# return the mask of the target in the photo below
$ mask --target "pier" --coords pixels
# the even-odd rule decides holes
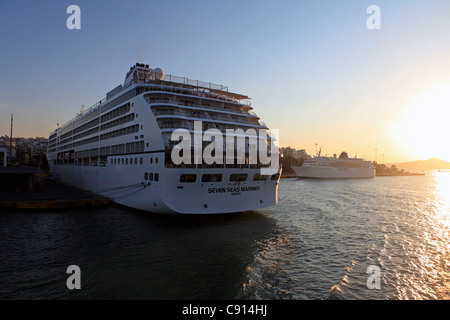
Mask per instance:
[[[0,192],[32,192],[34,188],[34,180],[38,171],[37,168],[21,167],[0,167]]]
[[[33,210],[54,210],[106,206],[110,204],[109,199],[89,192],[65,185],[52,179],[46,175],[38,173],[38,170],[33,168],[0,168],[0,211]]]

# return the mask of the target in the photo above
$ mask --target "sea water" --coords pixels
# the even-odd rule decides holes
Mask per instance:
[[[84,210],[18,213],[0,212],[0,299],[295,299],[450,299],[450,173],[436,173],[420,176],[377,177],[373,179],[319,180],[281,179],[279,185],[279,205],[261,210],[234,214],[207,216],[163,216],[138,212],[114,206]],[[79,266],[81,289],[69,290],[67,286],[67,267]]]

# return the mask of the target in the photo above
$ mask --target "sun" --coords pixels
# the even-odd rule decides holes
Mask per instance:
[[[400,151],[405,154],[415,159],[422,159],[439,158],[443,160],[450,161],[450,149],[449,145],[450,133],[450,83],[435,87],[417,96],[411,103],[395,124],[392,125],[390,135],[397,143]]]

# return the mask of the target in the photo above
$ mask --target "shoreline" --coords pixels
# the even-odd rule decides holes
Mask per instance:
[[[384,173],[380,174],[376,174],[375,177],[379,177],[394,176],[422,176],[427,175],[424,173]],[[290,174],[282,176],[281,175],[281,179],[298,178],[298,176],[294,174]]]
[[[109,198],[101,196],[69,186],[54,180],[47,177],[38,177],[35,182],[38,188],[30,188],[30,190],[23,192],[18,192],[13,190],[0,192],[0,209],[7,209],[13,211],[24,211],[55,210],[109,206],[110,202]]]
[[[380,177],[385,176],[423,176],[426,174],[424,173],[379,173],[381,174],[376,174],[377,178],[379,175]]]

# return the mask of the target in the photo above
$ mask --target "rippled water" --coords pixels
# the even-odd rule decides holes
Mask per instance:
[[[151,216],[116,207],[91,210],[30,213],[0,213],[0,299],[282,299],[450,299],[450,173],[437,173],[424,176],[396,177],[378,177],[374,179],[332,181],[285,179],[280,181],[279,196],[280,202],[277,206],[263,210],[238,214],[203,217],[181,217]],[[68,290],[66,268],[74,264],[81,268],[81,290]],[[372,265],[379,266],[380,289],[369,289],[367,268]]]

